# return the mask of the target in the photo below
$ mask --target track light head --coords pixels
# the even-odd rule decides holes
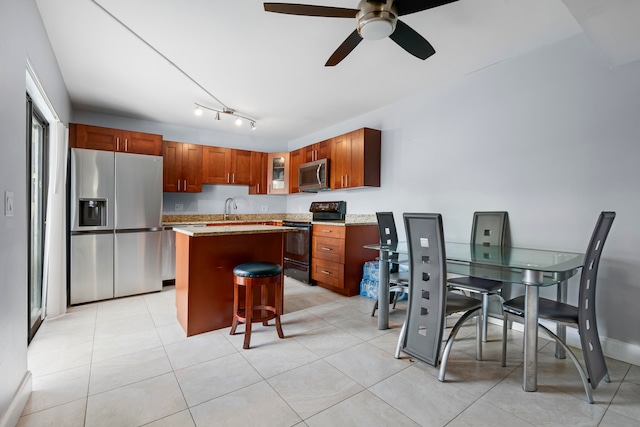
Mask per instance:
[[[199,116],[202,115],[204,110],[208,110],[215,113],[214,121],[221,121],[221,114],[229,115],[235,118],[234,122],[237,126],[241,126],[244,120],[249,121],[252,130],[256,130],[256,121],[252,118],[236,113],[236,111],[230,108],[226,107],[219,109],[209,107],[196,103],[195,104],[195,114]]]

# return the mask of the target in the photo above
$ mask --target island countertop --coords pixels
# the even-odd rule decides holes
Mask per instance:
[[[187,226],[181,226],[173,227],[173,230],[178,233],[184,234],[192,237],[213,236],[252,234],[277,233],[288,232],[294,232],[298,229],[294,227],[279,226],[256,224],[235,224],[233,225],[223,225],[201,226],[197,225]]]

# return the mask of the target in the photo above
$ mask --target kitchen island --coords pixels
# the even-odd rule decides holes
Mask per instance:
[[[176,282],[175,286],[177,317],[187,336],[198,334],[231,326],[233,314],[233,267],[243,263],[257,261],[271,262],[283,265],[284,233],[296,231],[296,228],[270,225],[251,224],[245,225],[190,226],[173,227],[176,234]],[[273,295],[268,295],[271,301],[275,300]]]

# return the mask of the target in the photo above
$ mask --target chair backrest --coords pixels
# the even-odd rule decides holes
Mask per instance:
[[[591,387],[595,389],[602,379],[608,372],[600,342],[597,326],[595,308],[595,295],[598,268],[603,247],[616,214],[612,212],[602,212],[598,219],[586,252],[580,283],[578,300],[579,304],[578,310],[581,345]]]
[[[378,225],[381,244],[387,244],[394,245],[398,243],[398,239],[396,227],[393,214],[392,212],[376,212],[377,221]],[[397,272],[399,268],[397,263],[392,262],[390,265],[390,272]],[[398,254],[394,253],[389,256],[390,261],[394,261],[398,259]]]
[[[440,214],[415,213],[404,213],[404,220],[408,246],[410,268],[410,291],[406,324],[406,332],[402,346],[404,352],[434,366],[438,364],[446,314],[446,260],[442,218]]]
[[[508,213],[503,211],[495,211],[493,212],[474,212],[473,218],[471,238],[470,243],[485,246],[481,249],[477,248],[483,252],[475,255],[486,258],[488,254],[500,259],[502,256],[498,247],[502,247],[506,242],[506,237],[508,226]],[[470,266],[470,272],[474,277],[487,278],[496,278],[496,274],[502,275],[502,273],[497,273],[496,269],[478,266]],[[504,272],[505,281],[509,276],[508,272]],[[510,289],[505,289],[505,295],[510,294]],[[471,250],[476,251],[476,247]]]
[[[507,212],[501,211],[494,212],[474,212],[471,238],[471,244],[481,244],[487,246],[503,246],[505,243],[505,237],[507,232],[508,216]]]

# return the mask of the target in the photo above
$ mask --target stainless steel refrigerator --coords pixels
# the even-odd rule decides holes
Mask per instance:
[[[76,304],[162,290],[162,157],[124,153],[72,148],[71,152],[70,179],[70,253],[69,304]]]

